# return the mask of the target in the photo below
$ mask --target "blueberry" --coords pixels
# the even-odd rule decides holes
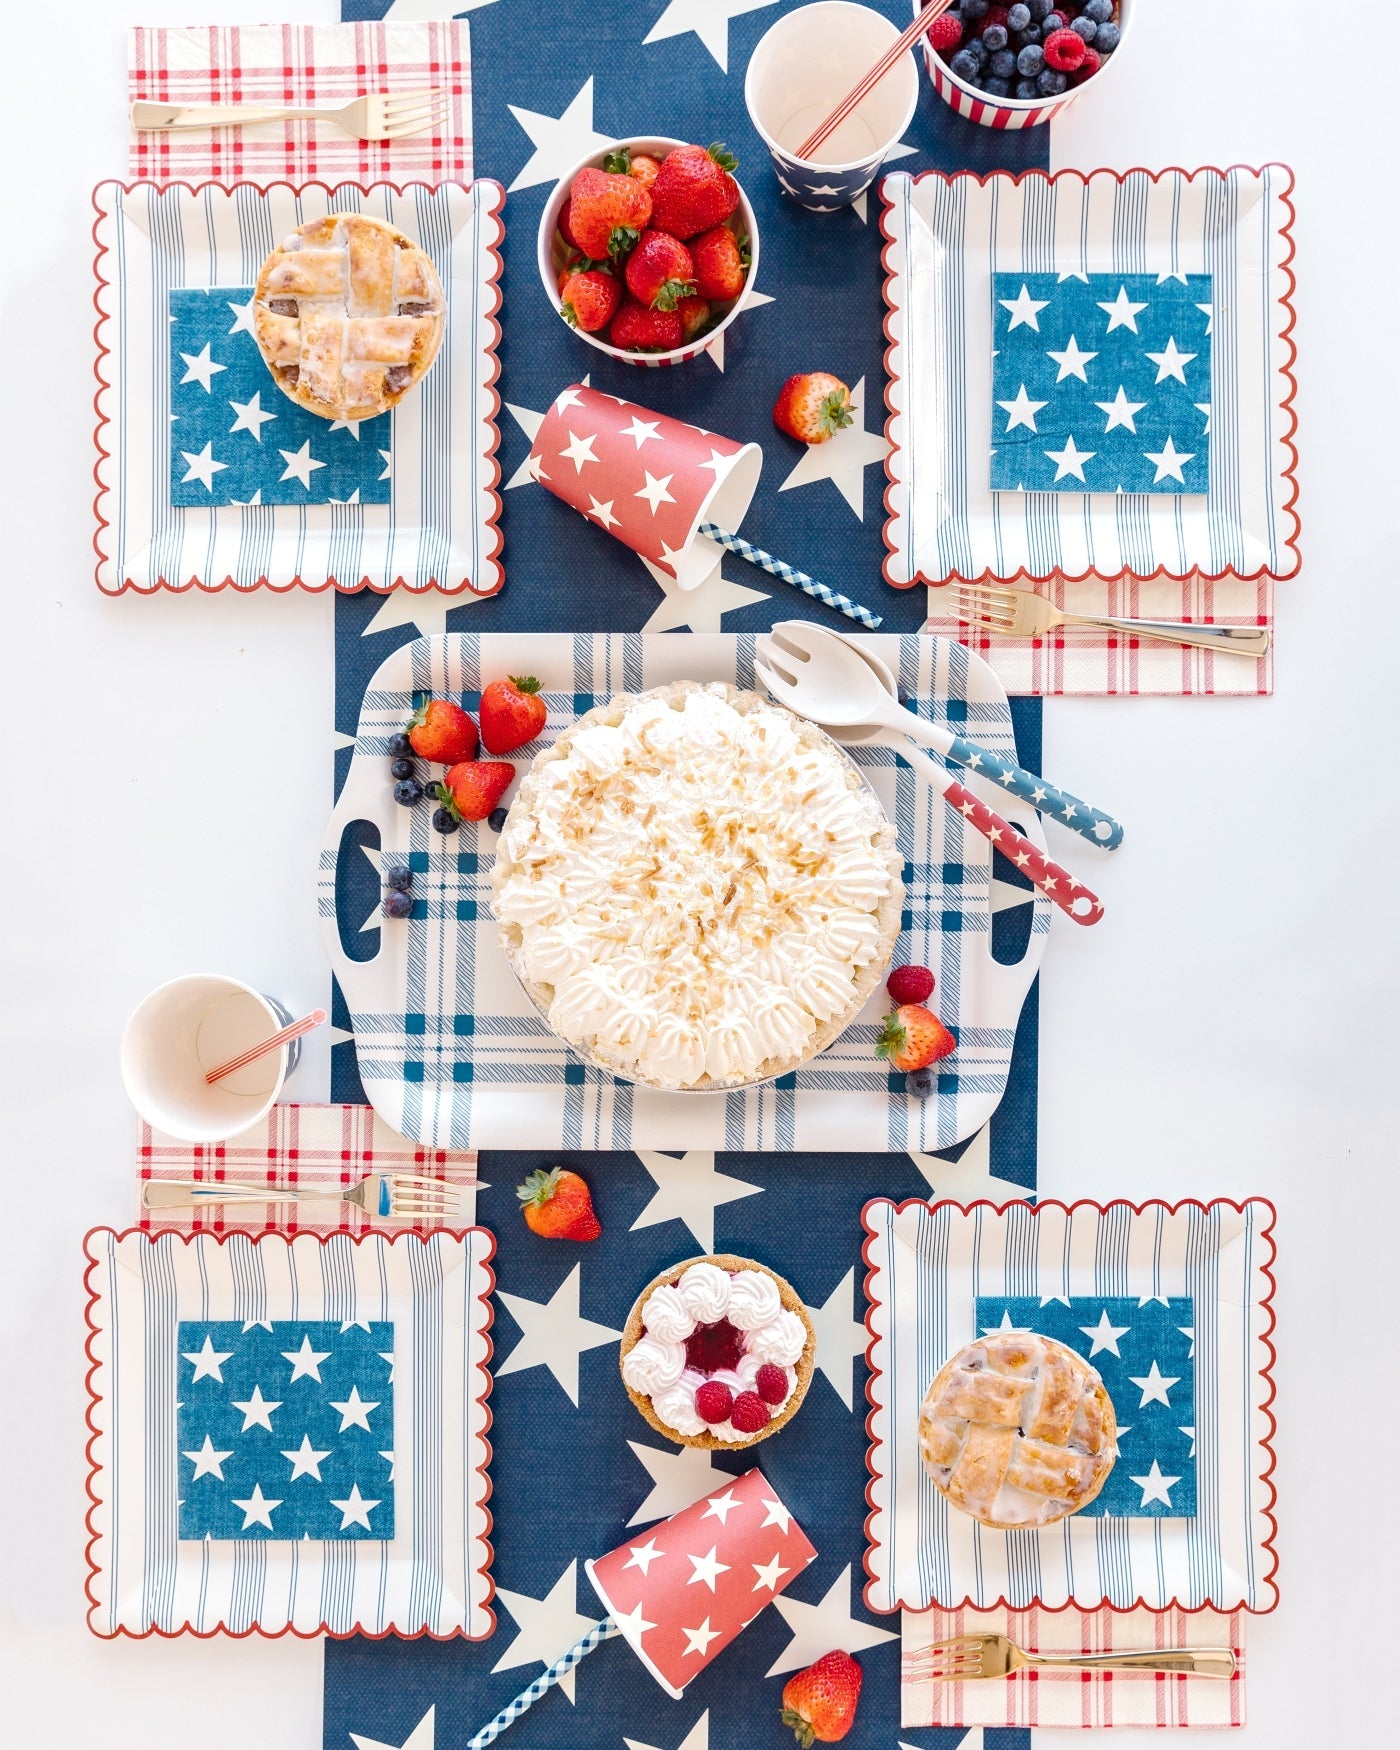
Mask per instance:
[[[1115,51],[1121,40],[1121,29],[1116,23],[1100,23],[1095,39],[1094,45],[1100,56],[1107,56]]]
[[[1021,78],[1016,81],[1013,92],[1014,97],[1020,100],[1039,98],[1039,90],[1035,78]]]
[[[1068,75],[1062,71],[1047,68],[1038,75],[1037,83],[1040,94],[1047,97],[1058,96],[1066,90],[1068,85]]]
[[[432,815],[432,825],[435,830],[443,834],[455,833],[458,829],[459,823],[458,818],[445,808],[439,806]]]
[[[1110,22],[1113,16],[1113,0],[1085,0],[1082,16],[1100,24]]]
[[[412,896],[406,892],[392,890],[385,894],[382,906],[383,913],[386,917],[398,919],[406,918],[411,915],[414,902]]]
[[[956,77],[970,83],[975,81],[980,71],[980,61],[965,48],[955,54],[950,64],[951,70]]]
[[[1005,49],[1009,38],[1009,34],[1006,26],[995,24],[986,27],[982,33],[981,40],[986,49],[994,54]]]
[[[403,892],[411,888],[413,878],[411,869],[405,865],[390,865],[385,868],[383,876],[385,886],[391,890]]]
[[[1093,20],[1084,16],[1080,16],[1072,21],[1070,28],[1074,33],[1079,35],[1086,44],[1094,43],[1098,29],[1097,23]]]
[[[401,805],[408,807],[415,806],[422,798],[424,793],[422,785],[414,778],[398,781],[393,788],[393,799]]]
[[[1017,68],[1024,79],[1034,79],[1044,69],[1044,51],[1039,45],[1031,45],[1022,49],[1017,58]]]
[[[989,96],[998,97],[1006,97],[1010,95],[1011,86],[1007,78],[995,76],[986,78],[982,87]]]
[[[1006,49],[994,55],[990,64],[992,76],[1003,83],[1010,80],[1016,72],[1016,57],[1010,50]]]
[[[1053,0],[1025,0],[1033,22],[1041,24],[1052,8]]]
[[[407,733],[399,732],[389,737],[387,746],[390,758],[399,758],[409,756],[413,751],[412,745]]]
[[[508,810],[503,807],[498,807],[489,814],[487,824],[493,832],[498,834],[504,830],[508,817]]]
[[[1051,11],[1045,16],[1041,26],[1043,33],[1047,36],[1055,30],[1065,28],[1066,22],[1066,16],[1056,11]]]
[[[929,1097],[936,1091],[937,1079],[935,1072],[929,1066],[909,1072],[906,1078],[906,1088],[908,1093],[922,1100]]]
[[[1007,27],[1011,30],[1021,30],[1027,27],[1031,22],[1031,13],[1029,7],[1019,1],[1008,8],[1007,21]]]
[[[1011,40],[1012,46],[1018,51],[1026,47],[1040,44],[1043,36],[1042,28],[1038,25],[1032,24],[1025,29],[1015,33]]]
[[[416,763],[410,758],[397,758],[391,762],[390,770],[393,777],[397,780],[402,780],[416,777]]]
[[[972,56],[980,69],[984,67],[989,57],[989,52],[984,46],[980,38],[973,38],[965,46],[965,52]]]
[[[966,21],[975,22],[983,18],[989,9],[991,0],[962,0],[961,9],[961,15]]]

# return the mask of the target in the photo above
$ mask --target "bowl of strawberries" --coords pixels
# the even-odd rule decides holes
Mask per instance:
[[[679,365],[710,349],[738,312],[757,266],[759,246],[753,210],[733,174],[735,159],[719,144],[703,147],[664,137],[636,137],[582,160],[560,180],[543,210],[538,237],[538,261],[542,282],[553,306],[586,343],[629,364],[647,366]]]

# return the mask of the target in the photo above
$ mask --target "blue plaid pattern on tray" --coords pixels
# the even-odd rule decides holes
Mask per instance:
[[[246,287],[178,288],[170,291],[171,501],[173,505],[335,504],[391,502],[391,413],[365,421],[326,421],[302,408],[278,389],[248,326],[254,288]]]
[[[1119,1457],[1097,1497],[1079,1512],[1088,1517],[1193,1517],[1196,1510],[1196,1443],[1194,1314],[1191,1299],[1115,1297],[1093,1298],[979,1296],[976,1303],[977,1329],[982,1334],[999,1328],[1029,1330],[1061,1342],[1085,1356],[1099,1372],[1114,1406],[1118,1427]]]

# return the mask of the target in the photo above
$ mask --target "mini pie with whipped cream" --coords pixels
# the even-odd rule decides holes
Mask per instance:
[[[327,420],[354,421],[371,418],[389,409],[422,378],[437,354],[445,327],[446,298],[431,259],[412,239],[387,222],[357,213],[334,213],[299,226],[266,258],[255,281],[252,332],[278,387],[302,407]]]
[[[801,1299],[782,1277],[749,1259],[723,1254],[690,1260],[661,1273],[642,1292],[628,1317],[620,1347],[621,1374],[630,1398],[651,1426],[669,1439],[694,1447],[739,1449],[753,1444],[787,1424],[804,1397],[814,1369],[815,1333]]]
[[[1059,1341],[1025,1330],[996,1331],[964,1346],[941,1368],[925,1396],[918,1421],[921,1460],[937,1488],[956,1507],[995,1529],[1048,1526],[1076,1512],[1097,1496],[1116,1460],[1117,1423],[1112,1402],[1101,1378],[1086,1359]]]
[[[878,987],[899,933],[904,888],[895,831],[849,757],[821,730],[760,696],[723,684],[686,681],[595,706],[536,759],[512,807],[492,871],[493,908],[505,954],[552,1028],[588,1060],[626,1079],[665,1089],[717,1089],[766,1080],[793,1070],[832,1043]]]

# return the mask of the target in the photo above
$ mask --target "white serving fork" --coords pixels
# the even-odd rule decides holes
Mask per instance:
[[[193,1208],[209,1204],[264,1204],[341,1201],[354,1204],[368,1214],[384,1219],[436,1223],[457,1212],[460,1203],[458,1186],[441,1180],[405,1174],[372,1174],[353,1187],[305,1186],[292,1189],[231,1180],[148,1180],[143,1183],[142,1200],[147,1209]]]
[[[418,91],[369,94],[335,106],[174,105],[148,101],[133,102],[130,113],[131,125],[138,130],[161,131],[239,126],[289,119],[310,119],[329,122],[353,138],[367,141],[390,140],[434,130],[447,118],[449,95],[445,90],[427,89]]]

